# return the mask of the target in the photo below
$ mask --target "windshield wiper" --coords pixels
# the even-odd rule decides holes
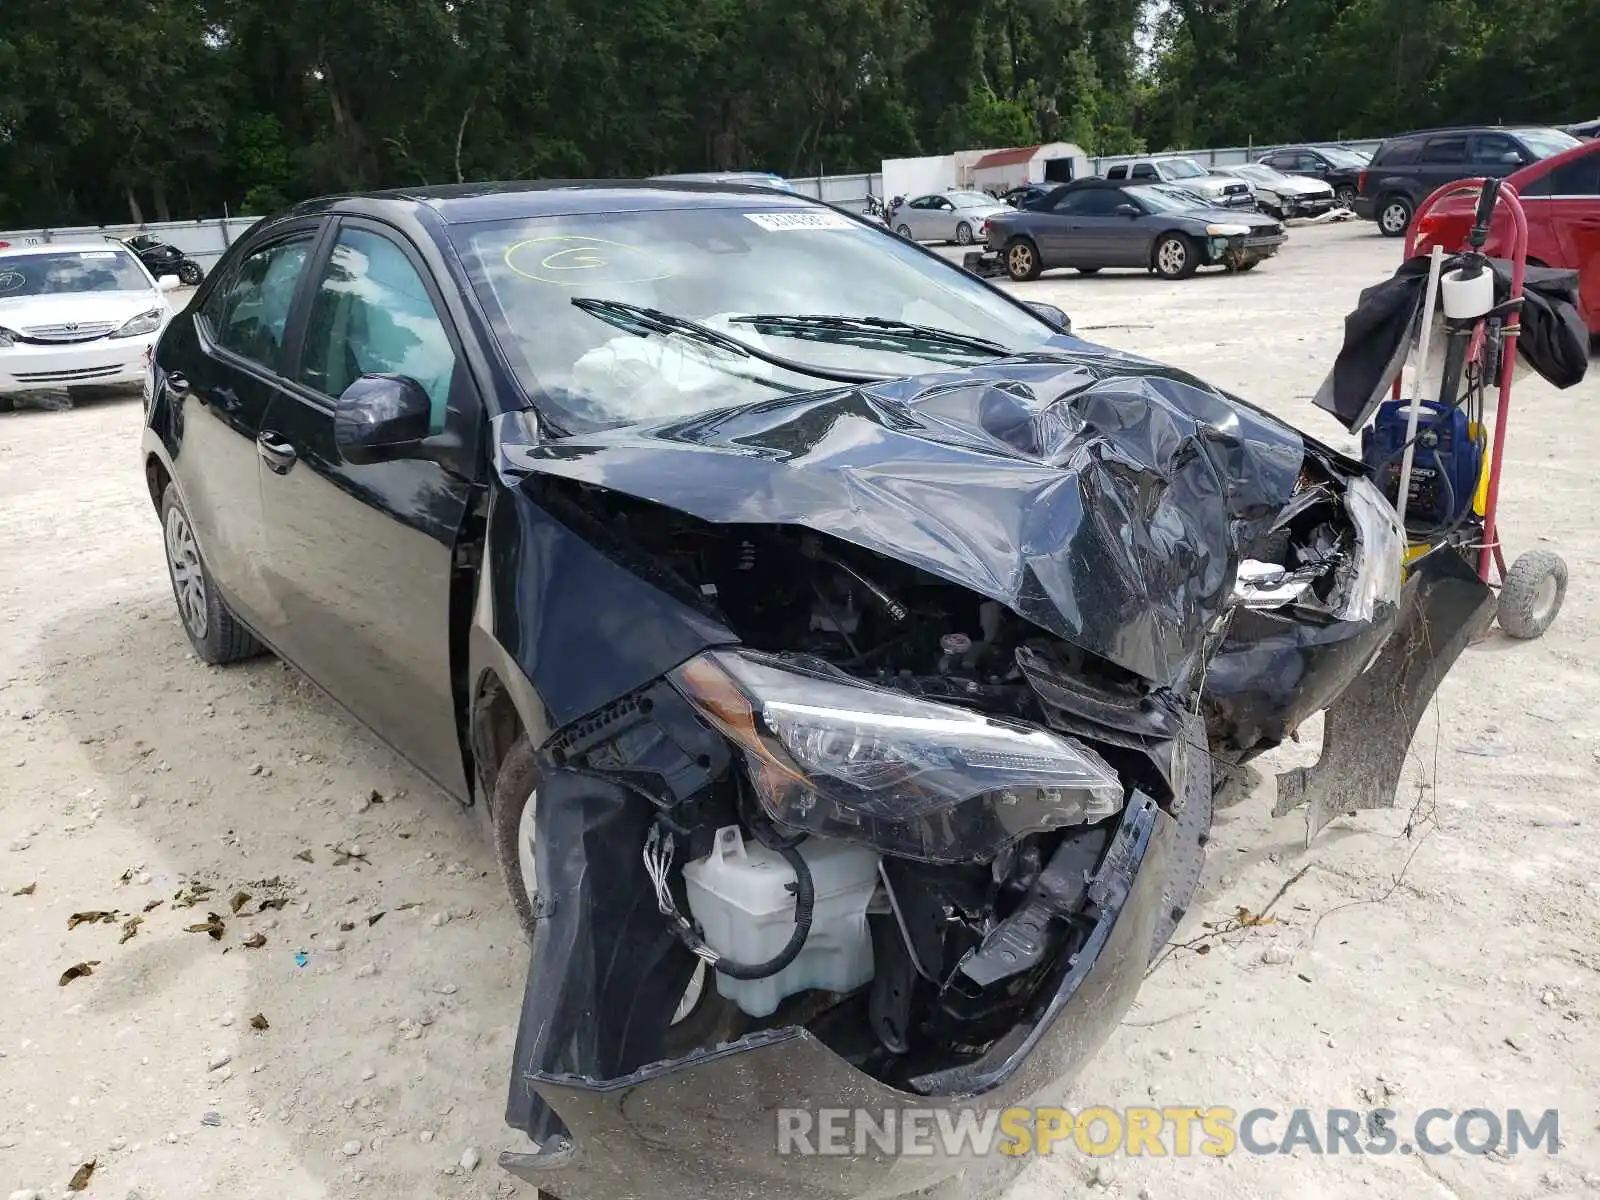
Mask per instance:
[[[889,337],[904,341],[916,341],[945,346],[985,356],[1003,357],[1013,353],[1009,348],[979,337],[888,318],[864,316],[787,314],[781,315],[766,314],[734,317],[733,323],[753,325],[763,332],[769,331],[780,335],[791,333],[802,336],[818,331],[832,331],[850,334],[864,334],[879,338]]]
[[[759,360],[788,371],[829,381],[851,384],[881,382],[896,376],[815,366],[776,355],[727,335],[701,323],[653,308],[617,301],[586,297],[575,297],[570,301],[575,307],[624,330],[643,337],[645,333],[677,334],[735,355]]]

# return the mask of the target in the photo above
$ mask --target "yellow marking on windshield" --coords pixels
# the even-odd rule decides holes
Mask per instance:
[[[547,235],[519,241],[505,251],[503,257],[506,267],[516,275],[538,282],[563,286],[602,283],[622,284],[651,282],[671,277],[672,272],[660,257],[640,247],[585,235]]]

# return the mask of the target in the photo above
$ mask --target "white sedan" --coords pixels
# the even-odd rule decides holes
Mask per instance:
[[[10,409],[17,393],[95,385],[131,385],[143,382],[152,347],[173,313],[164,293],[181,286],[176,275],[154,279],[134,254],[122,247],[105,241],[83,241],[0,248],[0,411]]]
[[[1312,177],[1287,174],[1265,164],[1244,164],[1217,169],[1222,172],[1245,180],[1253,187],[1258,207],[1280,218],[1319,216],[1338,207],[1334,188],[1324,181]]]
[[[981,191],[951,191],[915,197],[897,209],[892,218],[894,230],[908,240],[954,242],[964,246],[981,240],[982,222],[989,216],[1013,211],[1008,205]]]

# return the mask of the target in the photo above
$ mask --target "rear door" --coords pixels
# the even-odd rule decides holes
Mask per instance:
[[[1548,264],[1580,271],[1580,295],[1585,317],[1591,331],[1600,328],[1600,143],[1595,143],[1579,156],[1556,167],[1529,185],[1523,195],[1530,225],[1530,254],[1542,257]]]
[[[1416,175],[1420,189],[1412,199],[1419,201],[1442,185],[1471,175],[1473,171],[1468,159],[1468,135],[1463,132],[1430,136],[1423,144],[1417,156]]]
[[[259,436],[268,579],[281,622],[268,636],[345,707],[450,792],[466,794],[451,666],[451,612],[455,543],[475,492],[483,409],[460,350],[459,334],[442,315],[438,284],[413,246],[385,224],[343,217],[307,274],[305,331],[294,383],[273,399]],[[342,460],[334,441],[334,401],[357,377],[379,373],[403,374],[419,381],[433,402],[433,433],[454,434],[460,448],[444,463],[412,459],[354,466]]]
[[[162,365],[173,397],[179,448],[173,463],[178,486],[208,568],[231,608],[249,625],[264,632],[272,602],[262,574],[263,536],[256,439],[269,404],[283,383],[295,348],[290,316],[321,226],[313,220],[278,227],[249,249],[211,293],[195,318],[193,351]]]

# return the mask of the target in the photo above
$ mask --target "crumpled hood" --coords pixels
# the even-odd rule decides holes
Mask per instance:
[[[1240,543],[1265,530],[1292,496],[1306,452],[1299,432],[1176,369],[1076,343],[1075,347],[876,384],[817,393],[533,444],[514,414],[497,420],[498,468],[508,483],[534,472],[595,484],[715,523],[775,523],[806,527],[906,563],[996,600],[1050,632],[1160,684],[1189,689],[1233,587]]]

